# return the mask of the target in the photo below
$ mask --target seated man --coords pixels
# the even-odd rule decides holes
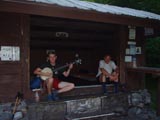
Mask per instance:
[[[44,63],[44,64],[37,68],[36,69],[34,72],[34,74],[35,74],[42,77],[43,76],[45,76],[49,78],[45,80],[45,82],[47,86],[48,97],[47,97],[49,101],[53,100],[57,100],[58,98],[58,93],[62,93],[70,90],[74,88],[74,84],[72,83],[66,82],[59,80],[59,77],[62,75],[66,77],[69,76],[70,72],[73,67],[73,63],[72,65],[71,63],[67,69],[62,69],[58,71],[55,72],[54,69],[60,66],[57,64],[56,63],[57,56],[55,52],[56,51],[49,51],[47,55],[47,58],[48,62]],[[43,72],[44,67],[45,68],[50,68],[51,70],[51,72]],[[52,92],[52,88],[56,89]]]
[[[98,72],[96,76],[97,78],[102,84],[103,93],[105,94],[107,93],[106,82],[108,83],[113,82],[114,84],[114,91],[115,93],[118,92],[118,78],[119,74],[118,72],[118,68],[115,64],[111,59],[111,56],[107,54],[104,56],[104,60],[100,60],[99,65]]]

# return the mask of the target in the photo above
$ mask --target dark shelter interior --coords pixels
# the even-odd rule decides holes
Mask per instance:
[[[104,58],[102,57],[107,53],[111,54],[113,60],[119,65],[119,61],[120,41],[118,38],[118,34],[119,26],[115,24],[100,23],[96,22],[78,20],[68,19],[49,17],[35,16],[31,16],[30,23],[30,74],[32,78],[33,72],[36,67],[46,61],[46,54],[48,50],[55,50],[57,54],[58,58],[57,57],[57,62],[63,65],[71,62],[75,60],[75,55],[79,54],[78,55],[81,60],[82,58],[82,62],[79,66],[75,64],[73,69],[70,75],[67,79],[63,79],[66,81],[75,83],[76,86],[87,85],[94,85],[100,83],[96,79],[96,75],[98,68],[99,60]]]

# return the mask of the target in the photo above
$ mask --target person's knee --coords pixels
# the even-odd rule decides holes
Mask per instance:
[[[75,86],[74,83],[70,83],[70,87],[72,90]]]
[[[106,75],[103,73],[100,74],[101,77],[105,77]]]
[[[47,84],[52,84],[53,82],[53,78],[49,78],[47,81]]]

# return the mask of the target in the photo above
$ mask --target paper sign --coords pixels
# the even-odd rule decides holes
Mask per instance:
[[[127,47],[125,53],[126,51],[126,55],[129,55],[130,53],[130,49],[128,48]]]
[[[125,62],[132,62],[132,56],[125,56]]]
[[[128,45],[136,45],[136,42],[134,41],[128,41]]]
[[[136,54],[141,54],[141,47],[136,47]]]
[[[129,31],[129,39],[135,39],[136,35],[136,31],[135,28],[130,28]]]
[[[145,28],[145,36],[154,35],[154,29],[152,28]]]
[[[20,48],[19,47],[15,47],[14,45],[14,47],[10,46],[1,46],[1,53],[0,51],[1,55],[0,53],[1,61],[19,61],[20,59]]]
[[[130,45],[130,55],[135,55],[136,53],[136,46],[134,45]]]

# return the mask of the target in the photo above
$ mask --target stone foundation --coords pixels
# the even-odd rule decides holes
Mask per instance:
[[[32,103],[28,104],[27,108],[27,113],[26,113],[21,109],[20,108],[17,112],[21,111],[23,113],[23,117],[16,120],[159,120],[159,119],[156,115],[155,111],[153,111],[150,107],[151,99],[150,94],[146,91],[148,90],[141,90],[134,92],[126,93],[110,94],[106,96],[89,96],[81,98],[76,98],[76,96],[74,100],[64,100],[49,102],[44,102]],[[0,106],[0,120],[11,120],[12,114],[13,105],[10,103],[7,104],[4,104]]]

